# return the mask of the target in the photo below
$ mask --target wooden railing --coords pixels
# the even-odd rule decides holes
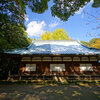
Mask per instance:
[[[33,75],[13,75],[9,76],[12,78],[10,79],[19,80],[32,80],[42,79],[45,80],[43,79],[48,80],[50,79],[51,80],[55,77],[53,76],[62,77],[63,77],[67,80],[100,80],[100,75],[68,75],[64,76],[54,75],[39,75],[35,74]]]

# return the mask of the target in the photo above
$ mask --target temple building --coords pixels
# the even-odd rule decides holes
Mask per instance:
[[[43,76],[41,75],[49,76],[53,76],[57,75],[62,76],[91,76],[91,78],[95,76],[99,78],[100,80],[100,50],[95,48],[89,47],[86,46],[77,41],[73,40],[33,40],[31,44],[28,47],[19,49],[9,50],[5,50],[5,54],[9,57],[18,58],[20,62],[20,63],[19,71],[20,75],[24,76],[31,75],[36,76],[34,75]]]

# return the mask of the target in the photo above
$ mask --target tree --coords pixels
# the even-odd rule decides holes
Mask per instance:
[[[77,11],[81,8],[82,8],[89,2],[91,1],[89,0],[52,0],[54,1],[54,5],[51,7],[52,15],[52,16],[56,16],[62,20],[63,21],[67,21],[69,17],[74,15],[76,11]],[[92,6],[93,7],[100,7],[100,0],[94,0],[94,2]]]
[[[79,10],[79,8],[80,8],[87,4],[90,0],[54,0],[54,4],[51,8],[52,14],[53,16],[57,16],[59,18],[64,21],[68,20],[69,17],[74,15],[75,12]]]
[[[7,23],[5,22],[10,22],[11,24],[15,24],[19,25],[19,24],[24,27],[24,18],[25,20],[24,16],[26,13],[26,8],[24,0],[1,0],[0,3],[0,18],[1,16],[0,21],[0,26],[4,25],[5,24]]]
[[[49,0],[0,0],[0,26],[4,25],[6,22],[10,22],[10,23],[19,25],[19,24],[23,27],[25,28],[24,24],[26,12],[26,5],[28,5],[28,6],[33,12],[38,13],[43,13],[48,7],[48,5],[47,4]]]
[[[1,27],[0,34],[0,79],[6,79],[10,68],[11,70],[11,71],[16,73],[17,70],[19,66],[19,62],[16,60],[8,58],[4,56],[2,48],[3,49],[10,49],[17,48],[21,48],[25,47],[29,45],[31,41],[27,36],[27,34],[24,29],[25,28],[23,28],[19,25],[12,24],[10,23],[6,23],[6,26],[5,24]]]
[[[87,46],[89,46],[89,43],[84,41],[81,41],[81,43]]]
[[[92,7],[96,7],[94,8],[100,7],[100,0],[94,0],[94,4],[93,2]]]
[[[21,24],[24,28],[24,23],[26,11],[26,6],[28,6],[32,11],[33,12],[42,14],[40,13],[42,13],[46,10],[48,9],[48,2],[51,0],[1,0],[0,3],[0,15],[1,19],[0,20],[0,25],[2,21],[3,23],[7,21],[10,21],[12,23]],[[91,1],[89,0],[53,0],[54,4],[51,8],[51,12],[53,16],[57,16],[59,18],[64,21],[68,20],[69,17],[73,15],[74,15],[74,13],[85,5],[89,2]],[[92,6],[93,7],[100,7],[100,0],[94,0],[94,2]]]
[[[3,49],[10,49],[17,48],[21,48],[25,47],[29,45],[31,41],[32,40],[27,37],[27,33],[25,32],[24,28],[23,28],[19,25],[12,24],[10,23],[6,23],[6,25],[4,25],[1,27],[0,34],[0,79],[7,79],[8,73],[10,69],[11,73],[17,74],[18,69],[19,65],[19,62],[17,58],[16,60],[14,59],[8,58],[4,56],[2,48]]]
[[[52,39],[55,40],[67,40],[68,38],[68,33],[63,29],[57,29],[53,32],[52,37]]]
[[[52,32],[53,33],[46,31],[44,34],[43,32],[41,36],[40,36],[42,40],[68,40],[69,39],[68,34],[64,29],[56,29],[56,30]]]
[[[42,40],[51,40],[52,36],[51,38],[52,34],[53,33],[46,31],[44,34],[43,32],[41,36],[40,36]]]
[[[100,50],[100,38],[94,38],[88,42],[82,41],[80,42],[83,44],[90,47],[99,48]]]
[[[23,28],[19,25],[19,26],[14,24],[6,23],[6,25],[4,25],[1,27],[0,34],[0,49],[5,49],[20,48],[25,47],[29,45],[31,41],[32,40],[28,38],[27,35],[27,34]]]
[[[30,44],[30,40],[31,39],[27,38],[27,34],[25,33],[24,18],[25,20],[24,16],[26,13],[26,8],[24,0],[0,0],[0,79],[4,79],[7,78],[8,72],[10,67],[13,66],[13,68],[18,68],[15,63],[19,63],[17,61],[13,61],[13,59],[6,58],[3,53],[3,50],[1,49],[5,49],[20,48],[25,47],[29,45]],[[12,66],[11,64],[12,62]]]
[[[100,38],[95,38],[89,41],[91,47],[99,48],[100,50]]]
[[[7,49],[13,48],[20,47],[18,48],[22,47],[22,46],[20,46],[22,43],[23,45],[23,46],[24,47],[28,45],[29,43],[28,44],[29,37],[28,39],[25,31],[25,29],[24,31],[25,27],[24,24],[26,12],[26,5],[28,5],[31,10],[36,13],[43,13],[48,7],[47,3],[48,3],[49,0],[1,0],[0,3],[0,46],[2,46],[1,49],[9,48]],[[14,42],[16,41],[16,37],[14,36],[20,37],[20,39],[18,42]],[[19,41],[23,41],[24,42],[20,42],[20,45],[18,43]],[[22,35],[23,33],[23,37]],[[21,28],[22,27],[24,28]]]
[[[27,0],[27,4],[28,6],[32,11],[33,12],[42,14],[40,13],[43,13],[47,8],[48,10],[48,2],[51,0]]]

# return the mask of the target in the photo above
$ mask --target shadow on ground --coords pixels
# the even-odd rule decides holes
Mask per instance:
[[[89,85],[85,86],[71,85],[66,85],[50,86],[45,86],[41,85],[43,86],[37,85],[0,85],[0,100],[100,100],[100,86],[87,86]]]

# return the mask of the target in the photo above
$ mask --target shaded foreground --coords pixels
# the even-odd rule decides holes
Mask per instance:
[[[52,86],[48,85],[50,86],[36,85],[28,85],[30,84],[24,85],[20,85],[15,84],[11,85],[0,85],[0,100],[100,100],[100,86],[90,86],[86,85],[82,86],[74,85],[58,85]]]

